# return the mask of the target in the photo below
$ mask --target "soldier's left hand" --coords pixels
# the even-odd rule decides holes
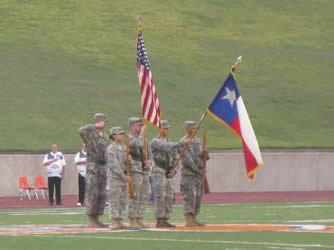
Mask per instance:
[[[202,150],[207,153],[208,153],[208,149],[207,146],[202,146]]]
[[[206,170],[202,170],[200,174],[203,178],[206,174]]]

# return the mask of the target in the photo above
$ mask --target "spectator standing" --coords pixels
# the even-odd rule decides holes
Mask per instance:
[[[78,190],[79,190],[77,206],[81,206],[84,204],[85,196],[86,173],[87,157],[87,149],[86,144],[83,144],[82,149],[81,151],[77,153],[74,160],[77,167],[78,173]]]
[[[58,146],[54,143],[51,148],[51,152],[45,155],[43,163],[47,170],[48,180],[49,201],[49,205],[53,206],[54,202],[54,190],[55,188],[56,204],[57,205],[63,205],[61,199],[61,181],[64,177],[64,171],[66,163],[65,160],[64,155],[60,152],[58,150]]]

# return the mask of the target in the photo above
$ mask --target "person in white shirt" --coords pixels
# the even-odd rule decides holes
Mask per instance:
[[[54,188],[56,191],[56,205],[63,205],[61,199],[61,181],[64,177],[64,169],[66,164],[64,156],[61,152],[58,151],[58,146],[54,143],[51,148],[51,152],[45,155],[43,163],[47,170],[48,180],[49,200],[49,204],[53,206],[54,200]]]
[[[81,206],[84,204],[85,196],[86,169],[87,161],[87,149],[86,144],[83,144],[82,149],[81,151],[76,154],[75,159],[75,163],[77,167],[78,173],[78,186],[79,192],[77,206]]]

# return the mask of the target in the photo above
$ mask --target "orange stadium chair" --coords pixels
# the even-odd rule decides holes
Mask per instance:
[[[37,193],[39,190],[40,192],[41,193],[44,200],[46,199],[47,189],[48,191],[48,186],[47,186],[43,177],[44,176],[36,176],[35,179],[35,188],[37,189]]]
[[[19,197],[22,201],[23,197],[23,192],[26,191],[29,201],[31,199],[30,195],[30,191],[33,190],[35,192],[35,196],[38,200],[38,197],[36,189],[34,186],[30,186],[28,183],[28,181],[26,177],[25,176],[21,176],[19,179],[20,189]]]

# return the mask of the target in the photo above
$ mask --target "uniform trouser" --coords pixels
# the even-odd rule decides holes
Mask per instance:
[[[131,175],[132,181],[134,186],[134,190],[136,194],[136,198],[130,198],[129,205],[129,211],[128,216],[131,220],[137,218],[142,219],[144,216],[144,214],[147,202],[148,197],[149,185],[149,176],[146,174],[133,172]]]
[[[155,215],[156,219],[162,218],[169,219],[171,216],[173,203],[174,201],[174,188],[173,183],[171,178],[166,178],[166,173],[165,171],[161,171],[157,172],[153,170],[152,176],[153,182],[154,197],[155,197],[154,201],[155,207]]]
[[[151,192],[149,200],[150,202],[154,202],[154,194],[153,181],[152,176],[149,176],[149,182],[151,190]]]
[[[54,202],[54,190],[55,188],[56,203],[61,203],[61,178],[59,177],[48,177],[48,184],[49,198],[49,202],[52,203]]]
[[[86,184],[87,206],[87,215],[91,216],[100,215],[104,213],[106,197],[106,186],[107,176],[106,165],[101,165],[96,163],[88,162],[86,170]]]
[[[111,197],[110,201],[109,213],[109,217],[113,219],[123,219],[125,213],[127,208],[128,200],[128,186],[127,182],[124,181],[119,178],[111,178],[109,185],[110,185],[110,197]]]
[[[180,188],[181,194],[184,200],[184,214],[190,214],[195,215],[199,214],[200,210],[201,200],[203,192],[203,187],[202,180],[201,176],[183,176],[182,174],[181,179],[181,186]]]
[[[78,190],[79,188],[78,202],[82,204],[84,203],[85,195],[85,190],[86,182],[85,177],[84,177],[79,174],[78,177]]]

